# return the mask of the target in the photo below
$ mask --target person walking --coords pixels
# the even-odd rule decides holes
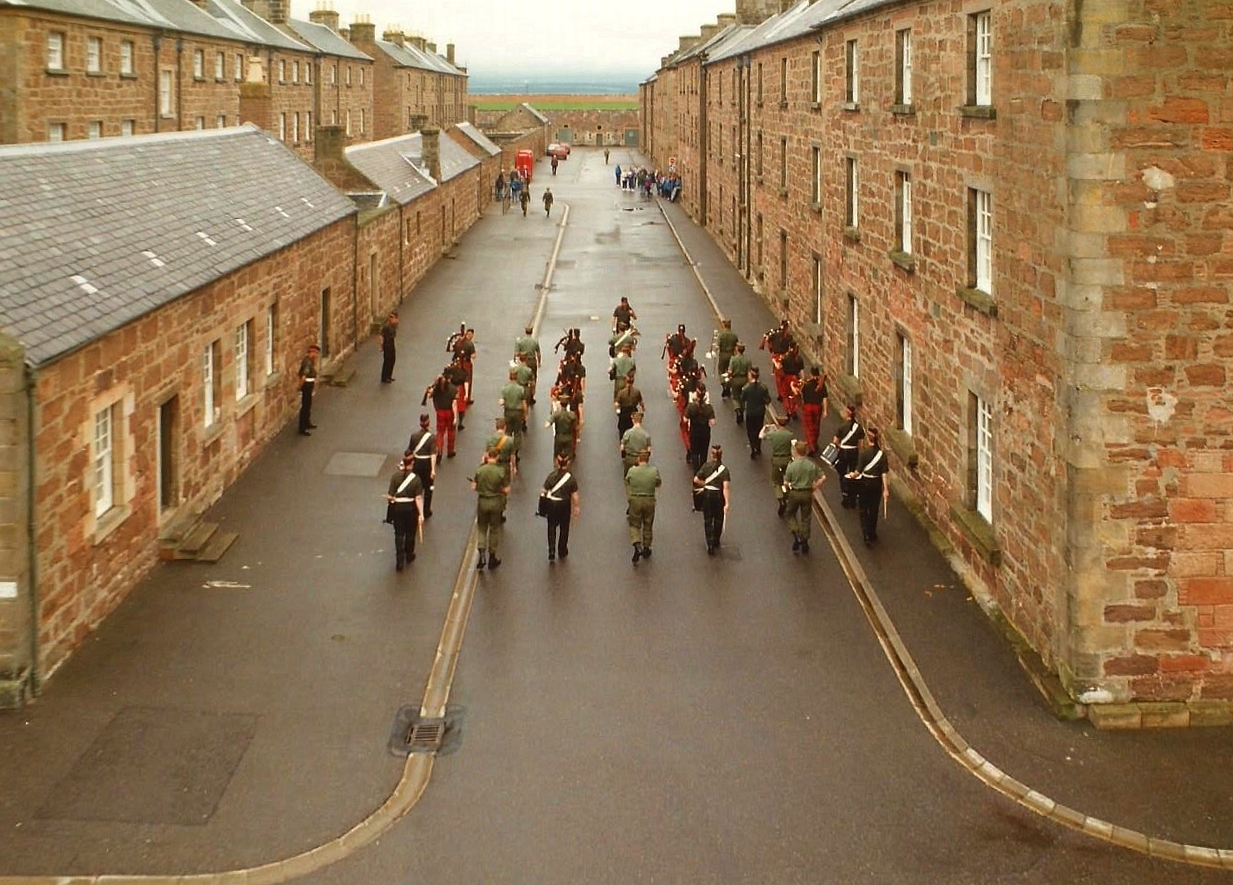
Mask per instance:
[[[633,353],[633,341],[627,339],[621,343],[619,351],[612,359],[610,369],[610,377],[613,382],[613,390],[614,398],[626,384],[627,380],[632,381],[636,374],[637,365]]]
[[[615,168],[615,181],[617,186],[620,187],[622,184],[622,170],[618,162]]]
[[[721,398],[730,398],[731,391],[727,376],[729,372],[732,358],[734,356],[739,339],[736,333],[732,331],[732,324],[730,319],[722,319],[721,328],[716,339],[717,358],[716,371],[722,383]]]
[[[522,213],[526,218],[528,212],[529,206],[531,199],[530,188],[529,184],[522,186],[519,195],[519,200]]]
[[[795,419],[800,409],[800,377],[804,370],[804,361],[800,354],[798,345],[794,342],[783,356],[780,362],[780,379],[781,395],[787,417],[790,421]]]
[[[848,477],[856,468],[860,442],[865,436],[865,431],[858,421],[855,406],[847,406],[846,411],[847,420],[838,427],[832,442],[837,446],[839,453],[836,469],[839,476],[841,495],[841,505],[846,509],[851,509],[857,506],[855,482]]]
[[[403,455],[399,468],[391,478],[386,492],[387,508],[386,521],[393,524],[395,540],[396,570],[402,571],[405,565],[415,560],[417,533],[421,530],[424,487],[420,478],[414,469],[415,456],[409,451]]]
[[[563,560],[568,556],[568,549],[571,519],[580,513],[578,484],[570,469],[570,457],[566,454],[557,454],[555,460],[555,467],[545,479],[541,493],[543,500],[543,513],[547,520],[547,532],[548,560],[553,561],[558,557]]]
[[[425,519],[432,517],[432,498],[434,489],[436,452],[435,437],[429,427],[430,417],[428,413],[422,413],[419,417],[419,428],[410,435],[406,450],[413,458],[413,467],[423,486],[423,515]]]
[[[709,555],[713,555],[718,551],[730,504],[730,471],[722,460],[723,450],[719,443],[711,446],[709,460],[699,468],[693,479],[694,492],[700,499],[700,508],[703,515],[704,534]]]
[[[809,377],[801,387],[802,417],[808,453],[811,457],[817,456],[821,421],[828,415],[827,399],[828,395],[826,376],[822,375],[819,367],[815,365],[810,370]]]
[[[792,458],[795,441],[792,437],[792,433],[786,427],[786,417],[775,413],[772,423],[765,426],[761,435],[770,448],[772,470],[771,474],[778,506],[778,516],[783,517],[788,503],[783,481],[784,473]]]
[[[640,390],[634,383],[634,376],[632,372],[625,376],[623,384],[614,397],[614,406],[617,416],[617,432],[619,438],[623,438],[626,431],[633,427],[633,415],[643,409],[643,396]]]
[[[625,478],[627,501],[627,519],[633,552],[632,562],[636,564],[641,559],[649,559],[652,555],[653,534],[656,500],[656,491],[662,484],[662,479],[657,468],[649,464],[650,452],[649,447],[638,454],[636,464],[627,471]]]
[[[544,426],[553,429],[553,443],[554,457],[566,456],[572,462],[575,455],[577,439],[577,414],[569,407],[568,394],[562,394],[561,400],[552,411],[548,420]]]
[[[396,312],[390,312],[385,322],[381,327],[378,334],[382,353],[381,383],[391,383],[394,379],[392,374],[396,359],[396,350],[395,341],[399,319]]]
[[[318,361],[321,348],[315,343],[309,345],[298,369],[298,384],[301,400],[299,414],[298,431],[300,435],[311,436],[311,430],[318,426],[311,421],[311,409],[318,369]]]
[[[742,343],[738,342],[735,346],[733,355],[730,361],[726,378],[726,387],[730,392],[735,409],[736,425],[742,425],[744,418],[743,391],[749,380],[749,375],[752,365],[750,358],[745,354],[746,346]]]
[[[477,492],[476,522],[478,535],[478,550],[477,569],[495,570],[502,562],[497,556],[502,538],[504,515],[509,492],[509,482],[506,472],[499,464],[497,451],[488,448],[484,454],[481,464],[469,480],[471,489]]]
[[[454,457],[456,448],[457,388],[450,381],[444,371],[427,387],[421,400],[421,405],[426,405],[431,398],[436,418],[436,431],[435,440],[436,462],[440,464],[443,454],[448,452],[448,457]]]
[[[867,445],[860,451],[854,471],[847,478],[855,484],[859,510],[859,515],[865,546],[870,546],[877,541],[877,525],[880,507],[884,507],[889,498],[889,468],[884,451],[880,445],[880,431],[872,426],[867,432],[866,439]]]
[[[547,188],[542,198],[545,210],[546,218],[550,216],[554,198],[550,188]],[[554,160],[554,176],[555,174],[555,158]]]
[[[618,304],[614,309],[613,314],[612,331],[615,334],[629,330],[632,326],[634,320],[638,318],[636,313],[630,304],[627,296],[622,296]]]
[[[552,158],[550,163],[552,175],[554,176],[557,174],[558,164],[559,163],[558,158],[554,155]]]
[[[686,427],[688,443],[687,461],[695,470],[699,469],[706,459],[711,437],[711,430],[715,423],[715,411],[707,395],[705,385],[699,384],[695,391],[695,397],[686,407],[683,417]]]
[[[605,162],[605,166],[609,164],[610,152],[608,148],[606,147],[603,152]]]
[[[492,452],[497,463],[503,471],[508,484],[517,473],[517,451],[515,437],[508,432],[507,424],[504,418],[495,418],[494,423],[494,434],[486,441],[485,450]]]
[[[525,388],[519,381],[518,367],[513,367],[508,374],[508,383],[501,390],[499,402],[503,410],[506,429],[515,439],[515,455],[521,446],[529,410]]]
[[[538,378],[538,371],[542,357],[542,351],[538,340],[535,336],[533,326],[528,325],[524,327],[524,334],[515,340],[514,353],[516,359],[520,359],[531,371],[531,381],[527,388],[527,399],[528,405],[534,405]]]
[[[792,460],[785,470],[783,480],[787,495],[786,515],[789,527],[793,535],[793,551],[808,554],[812,522],[812,502],[814,492],[820,488],[826,479],[821,467],[807,456],[805,442],[799,441],[794,446]]]
[[[635,411],[631,414],[632,426],[623,434],[619,446],[619,452],[622,458],[624,475],[637,464],[641,455],[645,453],[649,456],[652,446],[651,436],[642,427],[643,416],[641,412]]]
[[[751,460],[761,456],[761,432],[765,422],[766,409],[772,400],[768,389],[760,380],[760,372],[758,367],[750,367],[749,372],[749,381],[741,391],[741,399],[747,436],[749,442]]]

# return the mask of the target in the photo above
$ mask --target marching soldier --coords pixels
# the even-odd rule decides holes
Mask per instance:
[[[726,376],[730,369],[731,360],[736,351],[736,347],[739,342],[738,336],[732,330],[732,324],[730,319],[722,319],[721,324],[721,329],[716,341],[717,351],[717,372],[722,381],[721,398],[728,398],[732,394]]]
[[[719,444],[711,445],[710,460],[703,464],[693,478],[694,492],[701,500],[701,509],[708,554],[712,555],[718,550],[730,503],[730,471],[722,461],[722,448]]]
[[[880,506],[884,506],[889,497],[888,466],[884,451],[880,448],[880,431],[872,427],[867,430],[866,447],[860,452],[855,469],[847,478],[855,484],[864,543],[868,547],[877,541],[877,525]]]
[[[474,342],[475,329],[467,327],[464,322],[460,327],[460,331],[451,335],[447,345],[447,350],[453,354],[454,361],[458,362],[465,373],[465,382],[464,386],[466,401],[469,405],[474,402],[472,394],[473,370],[476,348]]]
[[[431,398],[436,418],[436,432],[435,445],[437,462],[439,464],[444,450],[448,450],[448,456],[452,458],[455,454],[458,388],[453,385],[443,371],[425,391],[420,403],[425,406]]]
[[[841,504],[846,509],[857,507],[855,482],[848,477],[855,469],[857,463],[859,443],[865,436],[865,431],[857,420],[855,406],[848,406],[846,410],[847,420],[837,428],[833,441],[839,451],[839,457],[836,466],[841,488]]]
[[[633,415],[643,409],[643,397],[639,389],[634,383],[634,375],[631,373],[625,377],[624,382],[614,398],[614,405],[617,415],[617,430],[619,438],[623,438],[626,431],[633,426]]]
[[[766,408],[770,405],[771,397],[767,388],[760,380],[760,372],[758,367],[750,367],[749,372],[749,382],[744,387],[741,394],[747,435],[751,451],[750,455],[751,459],[759,457],[761,453],[761,433],[765,420]]]
[[[530,385],[527,389],[529,405],[534,405],[538,376],[538,371],[542,356],[539,340],[535,338],[533,326],[527,325],[524,329],[524,334],[516,340],[514,350],[516,358],[522,358],[527,367],[531,370],[532,378]]]
[[[430,417],[426,412],[419,415],[419,428],[411,434],[407,447],[407,451],[413,459],[413,469],[422,482],[424,504],[422,512],[425,519],[432,517],[432,502],[435,480],[435,462],[436,448],[434,435],[429,427]]]
[[[818,366],[813,366],[810,370],[810,376],[802,386],[801,392],[802,406],[802,417],[808,453],[812,458],[817,455],[821,420],[825,418],[828,413],[826,376],[822,376]]]
[[[649,559],[652,555],[653,529],[656,501],[656,491],[662,484],[662,479],[657,468],[649,464],[650,451],[649,447],[639,452],[636,464],[627,471],[625,478],[627,501],[627,518],[633,551],[632,562],[636,564],[642,558]]]
[[[507,432],[508,428],[504,418],[496,418],[494,422],[495,428],[494,434],[486,441],[485,450],[492,453],[494,461],[503,470],[507,486],[517,472],[517,447],[515,437]]]
[[[687,461],[696,470],[700,468],[706,457],[711,435],[711,430],[715,422],[715,411],[707,396],[705,386],[699,385],[696,390],[696,397],[686,406],[683,418],[686,425],[688,447],[687,452]]]
[[[625,384],[627,376],[632,379],[636,372],[636,361],[632,354],[632,342],[627,340],[622,343],[617,356],[613,359],[610,371],[610,375],[614,383],[613,391],[615,396]]]
[[[613,312],[613,318],[612,329],[614,333],[619,333],[632,328],[633,322],[637,317],[636,313],[629,303],[628,297],[622,296],[619,303]]]
[[[545,498],[544,514],[547,519],[548,560],[553,561],[558,557],[563,560],[568,556],[571,517],[576,517],[580,514],[578,482],[570,470],[570,457],[565,454],[557,454],[555,468],[545,479],[541,494]]]
[[[623,463],[623,473],[627,473],[632,467],[636,466],[641,455],[645,453],[649,456],[652,446],[651,436],[642,428],[642,412],[634,411],[631,417],[633,424],[622,436],[619,448]]]
[[[506,472],[498,463],[498,453],[490,448],[485,453],[481,464],[470,479],[470,486],[477,494],[476,520],[478,532],[478,549],[477,570],[486,567],[493,571],[502,563],[497,555],[503,532],[502,526],[509,490],[509,482]]]
[[[795,443],[792,460],[785,470],[783,479],[787,494],[786,513],[789,527],[793,535],[793,552],[809,553],[809,541],[812,523],[812,501],[814,492],[821,487],[825,480],[825,474],[816,462],[807,457],[805,442]]]
[[[804,369],[804,361],[800,354],[798,345],[793,342],[783,356],[780,362],[780,373],[779,380],[780,388],[779,395],[784,404],[787,417],[790,421],[795,418],[799,409],[799,378]]]
[[[554,408],[544,428],[552,427],[554,436],[553,448],[555,457],[566,455],[571,462],[575,456],[578,433],[578,423],[577,414],[569,407],[568,398],[568,393],[561,393],[559,402]]]
[[[743,391],[749,379],[749,374],[752,367],[751,360],[745,354],[746,346],[742,343],[738,342],[735,347],[733,356],[730,361],[726,381],[726,388],[730,391],[736,414],[736,424],[742,425],[744,417]]]
[[[413,468],[414,456],[408,451],[401,461],[399,470],[392,476],[386,493],[387,507],[387,521],[393,524],[395,539],[396,571],[402,571],[405,565],[416,558],[415,550],[417,535],[422,522],[423,484]]]
[[[778,506],[778,516],[783,516],[788,503],[783,481],[784,473],[791,460],[795,441],[792,437],[792,433],[784,427],[786,420],[784,416],[776,414],[772,423],[764,427],[761,434],[771,449],[771,474]]]
[[[520,446],[529,410],[526,401],[526,390],[518,381],[518,368],[511,368],[508,374],[508,383],[501,391],[499,402],[503,409],[506,429],[515,439],[516,448]]]

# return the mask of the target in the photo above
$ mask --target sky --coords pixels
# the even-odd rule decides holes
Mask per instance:
[[[340,26],[348,26],[356,15],[367,15],[379,34],[390,25],[400,26],[406,34],[420,33],[444,54],[446,43],[455,43],[456,63],[467,66],[469,75],[482,77],[606,73],[634,74],[640,81],[658,69],[661,58],[677,49],[681,35],[697,35],[701,26],[715,22],[717,15],[735,10],[735,0],[522,0],[438,0],[426,3],[390,0],[323,0],[340,15]],[[305,21],[322,0],[291,0],[292,17]]]

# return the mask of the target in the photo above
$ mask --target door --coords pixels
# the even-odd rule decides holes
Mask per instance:
[[[636,147],[638,144],[638,130],[635,128],[625,129],[625,146],[630,147]]]
[[[178,397],[174,396],[159,406],[158,419],[158,482],[160,511],[176,507],[179,503],[178,484],[178,467],[177,446],[179,438],[178,416]]]
[[[322,360],[330,355],[329,333],[330,329],[331,299],[331,290],[327,288],[321,292],[319,334],[318,338]]]

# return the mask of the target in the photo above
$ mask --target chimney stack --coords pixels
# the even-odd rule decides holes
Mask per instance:
[[[427,42],[426,47],[428,52],[429,52],[435,56],[437,52],[437,48],[435,42]]]
[[[424,37],[419,35],[414,35],[408,39],[413,47],[421,51],[426,51],[426,41]]]
[[[440,129],[434,126],[429,126],[422,129],[421,133],[423,162],[427,166],[429,174],[437,183],[441,183],[440,142]]]
[[[405,35],[401,28],[390,27],[385,30],[382,36],[384,41],[392,43],[400,47],[405,47]]]
[[[358,19],[352,23],[350,30],[351,42],[355,45],[371,45],[375,43],[375,26],[369,21]]]
[[[700,30],[700,39],[702,43],[708,41],[716,35],[721,27],[717,24],[709,24],[701,27]]]
[[[446,44],[446,59],[452,66],[455,62],[455,44],[451,42]]]
[[[310,22],[328,27],[331,30],[337,33],[339,29],[340,18],[338,12],[321,4],[318,9],[311,11],[309,15]]]
[[[700,37],[696,36],[681,36],[679,39],[679,46],[678,51],[683,52],[691,48],[699,42]]]
[[[717,24],[722,29],[737,23],[737,16],[732,13],[725,13],[717,15]]]
[[[341,161],[344,156],[344,149],[346,142],[346,137],[344,128],[340,126],[320,126],[314,135],[315,145],[315,157],[316,161],[327,160]]]

